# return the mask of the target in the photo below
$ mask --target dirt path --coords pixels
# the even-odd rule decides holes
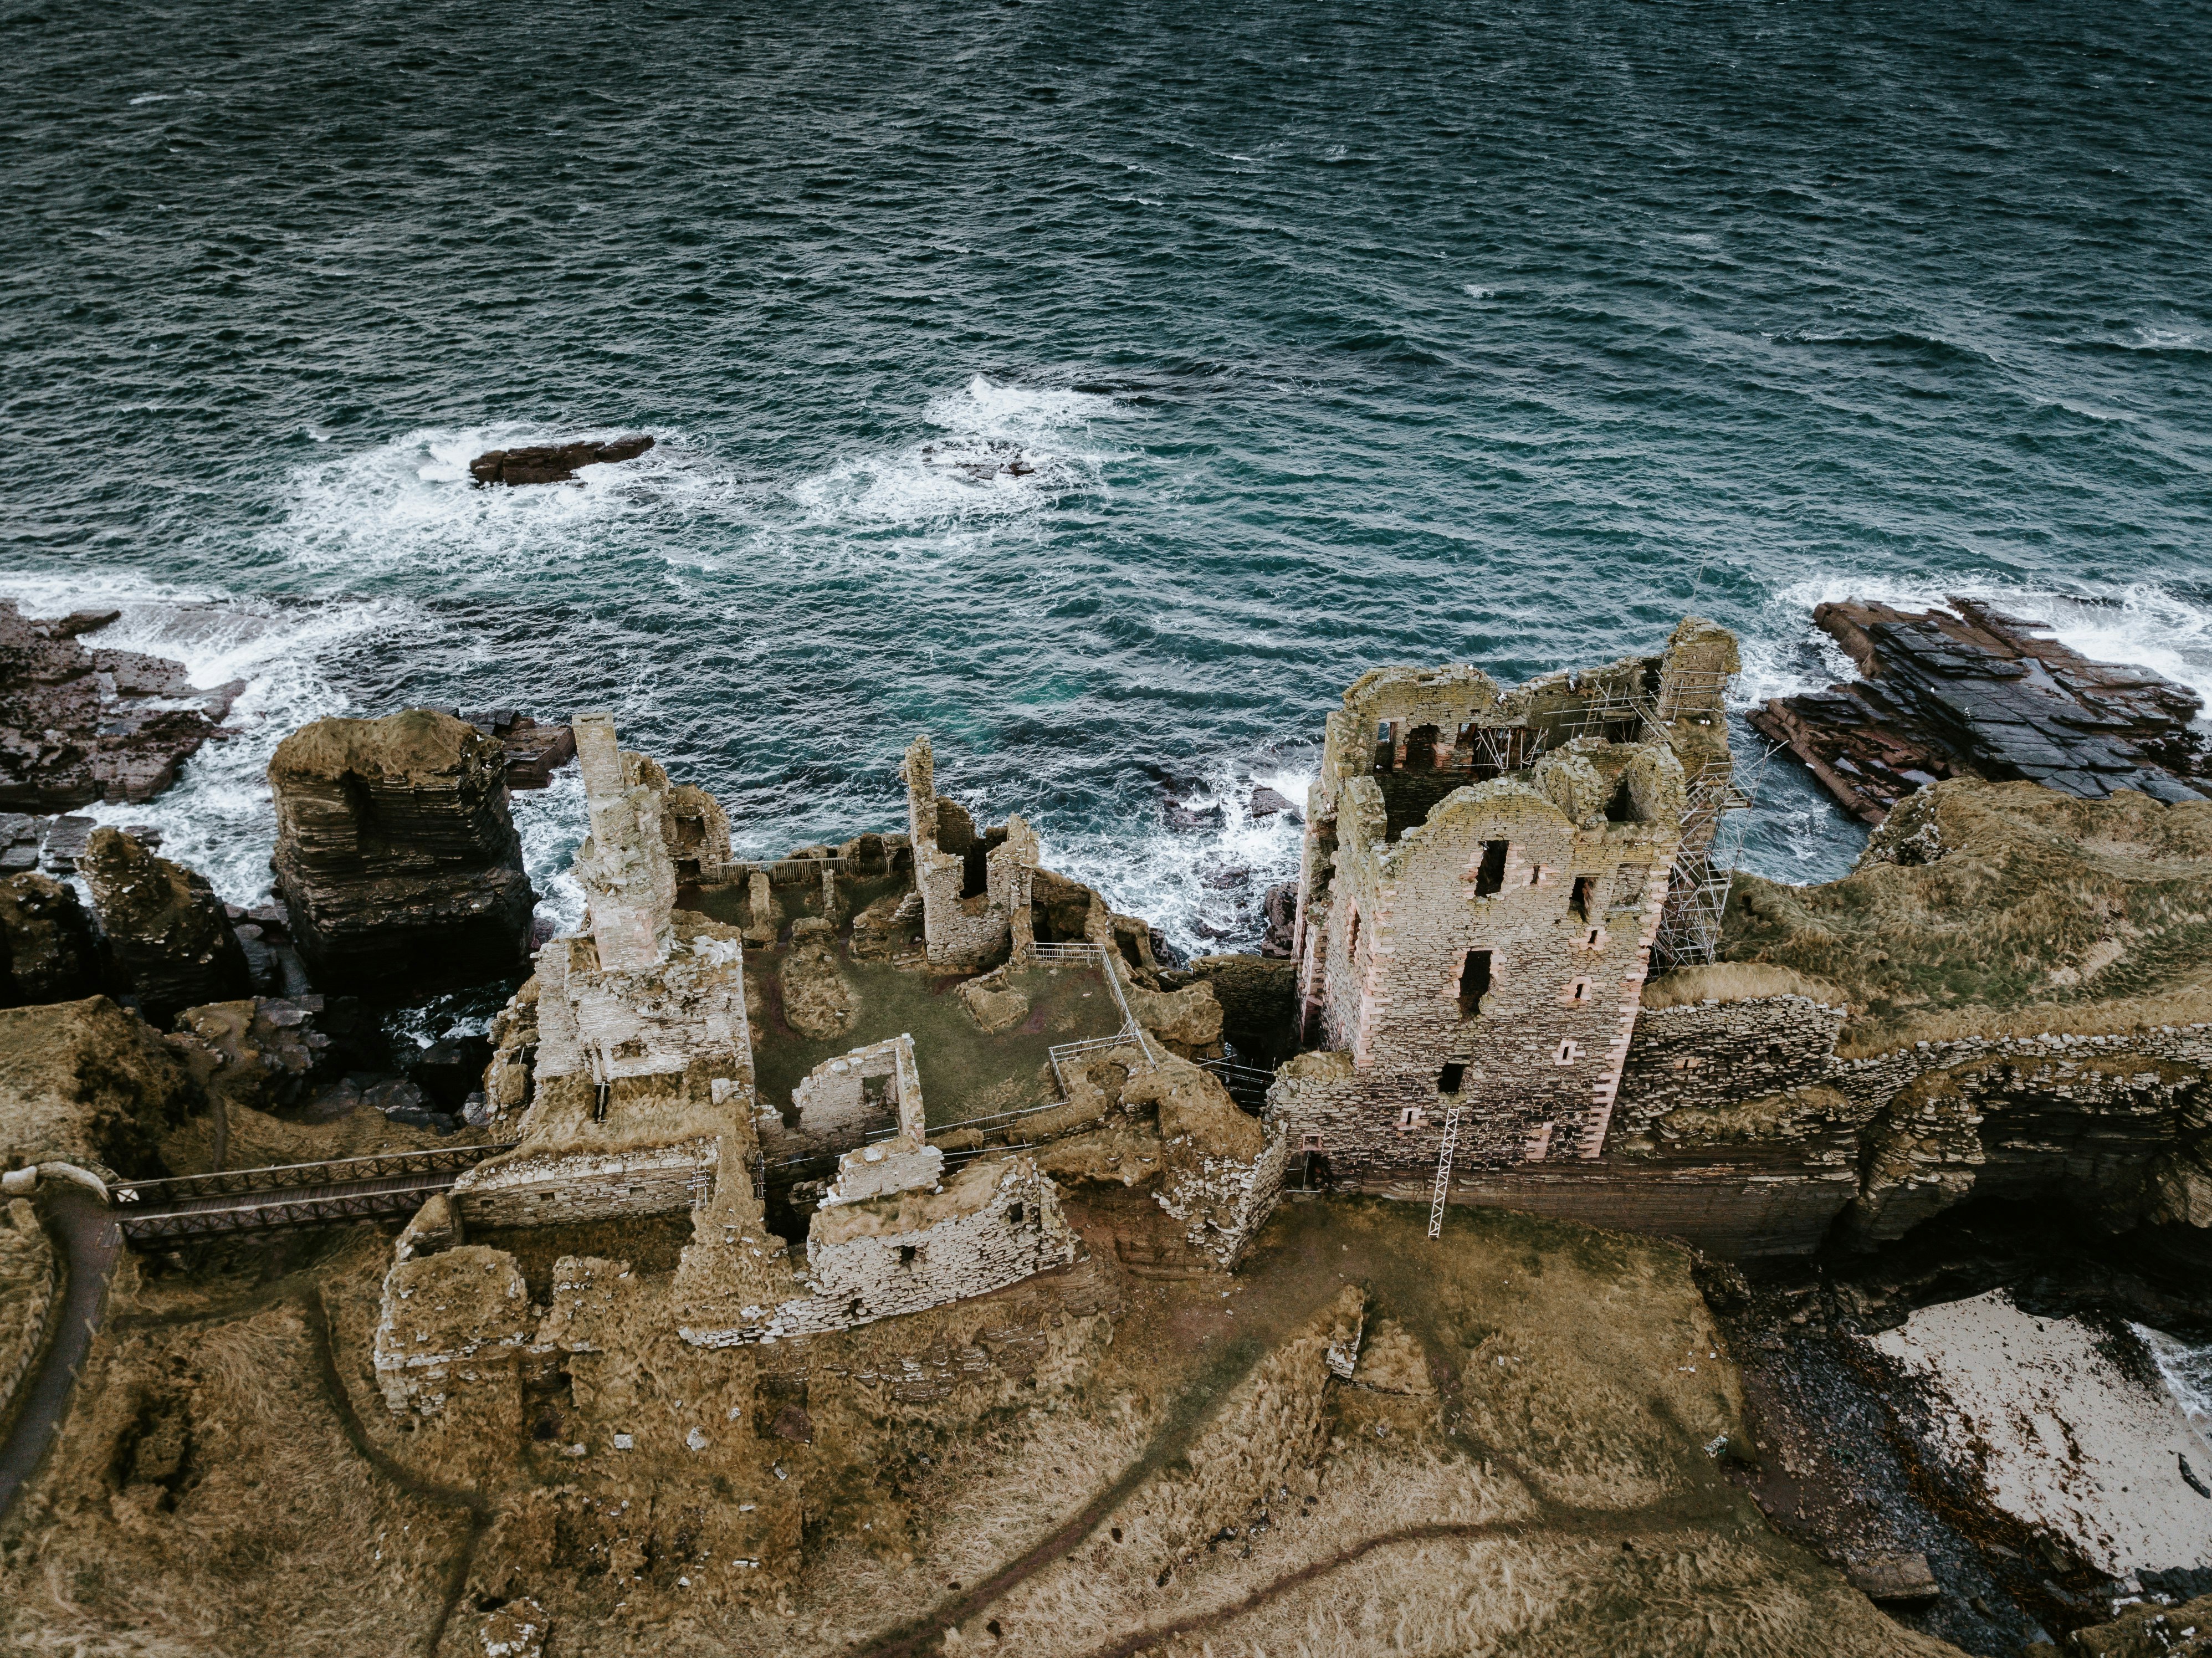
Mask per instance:
[[[93,1192],[66,1181],[48,1182],[40,1204],[42,1221],[63,1249],[66,1282],[54,1336],[24,1386],[21,1406],[0,1451],[0,1517],[3,1517],[43,1462],[68,1412],[80,1369],[89,1351],[101,1317],[108,1278],[121,1245],[106,1206]]]
[[[1170,1641],[1227,1623],[1291,1590],[1307,1585],[1385,1548],[1404,1544],[1506,1536],[1522,1539],[1549,1534],[1577,1540],[1617,1537],[1629,1541],[1657,1528],[1721,1515],[1726,1509],[1717,1504],[1709,1515],[1686,1509],[1680,1502],[1668,1502],[1632,1509],[1555,1509],[1543,1521],[1513,1520],[1477,1522],[1435,1522],[1398,1528],[1367,1538],[1327,1557],[1286,1573],[1227,1605],[1132,1635],[1110,1646],[1093,1651],[1087,1658],[1129,1658]]]

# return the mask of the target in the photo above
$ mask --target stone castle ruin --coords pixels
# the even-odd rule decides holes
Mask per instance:
[[[1302,1038],[1334,1056],[1334,1068],[1310,1066],[1280,1112],[1304,1151],[1352,1175],[1406,1164],[1420,1145],[1431,1164],[1448,1111],[1464,1111],[1459,1156],[1477,1165],[1597,1157],[1605,1145],[1656,946],[1692,954],[1716,919],[1705,860],[1733,785],[1721,695],[1737,664],[1732,636],[1693,618],[1657,659],[1628,659],[1592,674],[1553,674],[1508,691],[1476,668],[1376,670],[1356,683],[1328,719],[1321,774],[1310,794],[1294,936]]]
[[[692,1364],[1054,1284],[1104,1248],[1133,1272],[1231,1271],[1282,1197],[1351,1191],[1431,1203],[1491,1204],[1685,1238],[1723,1256],[1807,1251],[1831,1235],[1887,1238],[1977,1190],[2021,1193],[2071,1169],[2128,1215],[2212,1213],[2184,1139],[2212,1034],[2197,1023],[2119,1037],[1972,1034],[1882,1046],[1867,1022],[1887,1002],[1850,976],[1889,950],[1822,955],[1842,921],[1760,928],[1798,900],[1726,870],[1726,814],[1741,804],[1723,700],[1738,659],[1729,633],[1691,616],[1657,653],[1504,688],[1474,666],[1380,668],[1356,682],[1331,714],[1308,808],[1291,961],[1211,957],[1182,972],[1157,961],[1145,925],[1042,865],[1037,839],[1018,816],[988,829],[939,790],[926,737],[904,756],[908,829],[755,863],[734,859],[723,809],[619,744],[606,715],[574,722],[592,829],[575,864],[590,902],[586,925],[538,951],[536,973],[499,1018],[485,1100],[504,1150],[463,1174],[403,1236],[386,1285],[375,1364],[393,1410],[434,1416],[463,1388],[545,1386],[585,1315],[518,1275],[544,1228],[575,1244],[554,1276]],[[1948,784],[1893,816],[1855,880],[1888,893],[1960,835],[2042,835],[2007,818],[2055,810],[2039,795],[1993,805]],[[604,1230],[653,1221],[681,1235],[654,1277],[586,1247]],[[1138,1187],[1152,1231],[1121,1218],[1086,1242],[1079,1195]],[[1286,1056],[1270,1073],[1238,1069],[1233,1040]]]
[[[1029,1005],[1006,972],[1025,964],[1048,979],[1091,973],[1122,1023],[1114,1037],[1072,1043],[1070,1065],[1110,1048],[1132,1111],[1146,1096],[1126,1074],[1178,1066],[1177,1090],[1199,1090],[1200,1151],[1178,1151],[1162,1224],[1190,1226],[1197,1270],[1228,1263],[1272,1204],[1281,1144],[1237,1112],[1218,1084],[1138,1026],[1132,996],[1170,1033],[1188,1024],[1188,999],[1123,983],[1124,957],[1098,945],[1051,945],[1058,965],[1035,967],[1029,890],[1036,842],[1018,818],[980,835],[962,809],[933,793],[927,740],[916,740],[906,767],[915,838],[864,836],[873,844],[755,867],[732,862],[726,816],[704,792],[675,786],[650,758],[621,750],[611,717],[587,714],[574,721],[591,826],[574,866],[589,902],[584,926],[542,947],[534,976],[501,1016],[486,1090],[495,1132],[514,1138],[512,1148],[470,1169],[403,1234],[386,1288],[374,1362],[394,1411],[436,1415],[458,1387],[514,1388],[556,1365],[562,1307],[532,1322],[513,1254],[471,1238],[688,1215],[690,1228],[665,1304],[681,1342],[701,1353],[834,1332],[994,1292],[1074,1262],[1079,1252],[1053,1180],[1001,1116],[933,1140],[915,1036],[902,1031],[812,1064],[782,1100],[762,1097],[756,1051],[804,1044],[853,1028],[856,993],[840,975],[836,923],[854,909],[847,889],[889,887],[867,910],[879,925],[854,927],[849,957],[880,934],[908,970],[1000,969],[975,997],[946,998],[975,1044],[1006,1028],[1000,1005]],[[828,1179],[793,1184],[805,1235],[787,1240],[769,1225],[771,1172],[831,1160]],[[579,1254],[556,1272],[618,1304],[637,1284],[629,1272]],[[728,920],[677,902],[703,880],[741,898]],[[778,957],[774,1012],[747,973],[747,943]],[[1209,1110],[1247,1126],[1221,1145],[1202,1126]],[[911,949],[896,947],[898,917],[920,925]],[[1049,1117],[1063,1101],[1011,1116]]]

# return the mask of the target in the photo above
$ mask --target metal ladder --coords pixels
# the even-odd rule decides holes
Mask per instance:
[[[1451,1168],[1458,1135],[1462,1107],[1455,1104],[1448,1108],[1434,1187],[1428,1235],[1431,1240],[1439,1238],[1447,1199]]]

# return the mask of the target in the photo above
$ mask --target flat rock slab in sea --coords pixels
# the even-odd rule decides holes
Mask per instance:
[[[1899,799],[1923,784],[1960,774],[2036,780],[2061,792],[2091,799],[2130,788],[2172,803],[2212,795],[2205,743],[2191,727],[2202,708],[2197,694],[2146,669],[2095,663],[2047,636],[2044,624],[2005,615],[1974,600],[1953,598],[1950,609],[1910,614],[1877,603],[1849,601],[1820,604],[1813,617],[1853,659],[1863,678],[1818,693],[1774,699],[1749,716],[1754,728],[1797,754],[1844,808],[1869,823],[1880,823]]]
[[[642,454],[654,446],[651,435],[640,434],[607,441],[580,440],[565,444],[529,446],[488,452],[470,462],[469,471],[477,483],[516,486],[573,481],[577,470],[584,466],[628,460]]]
[[[96,802],[144,802],[174,781],[179,768],[218,727],[245,685],[241,680],[211,690],[194,688],[182,664],[134,652],[89,647],[80,640],[117,619],[116,611],[87,611],[47,621],[24,617],[15,601],[0,600],[0,811],[55,814]]]

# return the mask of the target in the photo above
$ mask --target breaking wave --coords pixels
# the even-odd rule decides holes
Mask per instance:
[[[2150,1352],[2170,1394],[2194,1427],[2212,1449],[2212,1343],[2191,1343],[2136,1322],[2130,1327]]]
[[[148,825],[161,831],[163,854],[200,871],[227,902],[247,906],[264,900],[270,890],[276,818],[265,774],[269,759],[283,737],[312,720],[352,710],[351,698],[333,682],[332,662],[373,640],[392,643],[421,633],[424,621],[413,606],[399,600],[240,601],[208,591],[175,588],[135,580],[126,574],[90,578],[71,575],[0,575],[0,595],[15,598],[27,615],[51,616],[86,610],[119,610],[118,620],[85,639],[90,646],[139,652],[180,661],[202,689],[245,682],[225,723],[230,734],[206,743],[185,762],[173,786],[145,804],[95,804],[76,811],[105,825]]]
[[[1314,771],[1275,762],[1237,766],[1222,761],[1194,784],[1164,793],[1155,823],[1139,831],[1133,823],[1086,829],[1039,827],[1047,865],[1094,886],[1117,912],[1145,918],[1158,927],[1176,949],[1191,955],[1255,949],[1266,926],[1262,902],[1269,886],[1295,879],[1299,869],[1304,810]],[[1252,811],[1255,791],[1264,786],[1291,802],[1295,810],[1256,816]],[[1167,819],[1170,810],[1181,813],[1182,828]]]
[[[469,461],[490,449],[619,437],[641,428],[585,428],[511,422],[471,428],[423,428],[368,449],[316,460],[295,471],[282,489],[282,519],[259,537],[262,548],[304,569],[352,574],[441,573],[452,577],[496,579],[515,569],[583,565],[625,521],[709,512],[738,495],[735,483],[705,465],[678,434],[651,428],[656,446],[632,460],[581,468],[574,483],[515,488],[477,486],[466,471]]]

